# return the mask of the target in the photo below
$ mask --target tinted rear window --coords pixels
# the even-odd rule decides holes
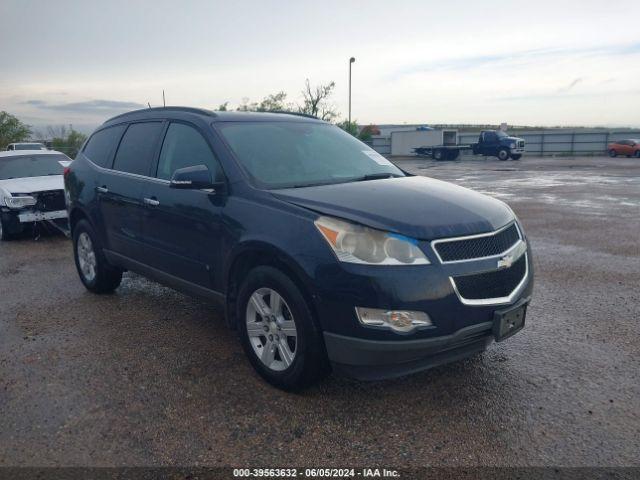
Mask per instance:
[[[84,149],[84,154],[94,163],[102,167],[111,168],[111,160],[116,147],[126,126],[121,124],[120,126],[111,127],[97,132],[92,135]]]
[[[162,129],[162,123],[158,122],[141,123],[131,124],[128,128],[123,137],[114,160],[113,169],[129,173],[148,176],[149,174],[150,164],[157,145],[158,138]]]
[[[14,149],[17,150],[37,150],[46,149],[44,145],[40,143],[30,143],[28,144],[18,144],[14,145]]]

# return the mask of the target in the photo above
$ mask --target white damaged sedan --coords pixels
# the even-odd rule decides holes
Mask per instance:
[[[17,150],[15,151],[0,152],[0,239],[5,240],[22,232],[26,226],[43,221],[52,222],[60,228],[66,229],[67,217],[63,176],[64,167],[72,160],[61,152],[45,150]]]

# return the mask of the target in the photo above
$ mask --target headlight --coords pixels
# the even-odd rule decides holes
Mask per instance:
[[[401,235],[377,230],[329,217],[324,216],[317,219],[314,223],[331,247],[339,260],[343,262],[376,265],[417,265],[430,263],[424,254],[417,246],[417,240]]]
[[[24,208],[28,206],[32,206],[36,204],[36,201],[34,197],[26,195],[22,195],[20,196],[12,196],[4,197],[5,204],[10,208],[17,209]]]

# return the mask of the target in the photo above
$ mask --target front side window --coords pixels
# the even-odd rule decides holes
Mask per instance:
[[[271,189],[340,183],[365,180],[372,176],[405,176],[400,170],[377,152],[337,127],[325,123],[305,122],[220,122],[216,125],[244,169],[260,187]]]
[[[213,181],[222,181],[222,173],[218,162],[203,136],[194,127],[179,123],[172,123],[167,130],[164,140],[158,164],[157,177],[161,179],[170,180],[175,170],[186,167],[198,165],[204,165],[209,168]]]
[[[99,131],[93,134],[87,143],[83,151],[84,155],[97,165],[106,168],[110,168],[114,151],[126,127],[125,125],[118,125],[118,126],[107,128]]]
[[[147,122],[143,123],[136,123],[129,125],[119,145],[113,165],[114,170],[140,175],[148,176],[151,162],[156,148],[158,139],[162,129],[162,123],[158,122]]]
[[[16,178],[34,177],[54,175],[63,175],[63,167],[60,161],[67,162],[70,160],[67,156],[62,154],[58,155],[54,154],[39,155],[23,155],[5,158],[0,159],[0,180]]]

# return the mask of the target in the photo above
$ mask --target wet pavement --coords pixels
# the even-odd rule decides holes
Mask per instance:
[[[640,161],[633,159],[585,158],[525,159],[519,161],[475,160],[439,163],[417,159],[397,160],[404,169],[464,185],[506,200],[521,219],[534,248],[536,287],[524,331],[474,358],[393,381],[362,383],[333,376],[301,394],[286,394],[265,384],[252,370],[233,332],[226,329],[222,316],[208,305],[129,273],[115,295],[97,296],[86,292],[77,278],[69,241],[59,235],[0,243],[0,465],[120,466],[124,465],[297,466],[420,466],[497,465],[640,466]]]

